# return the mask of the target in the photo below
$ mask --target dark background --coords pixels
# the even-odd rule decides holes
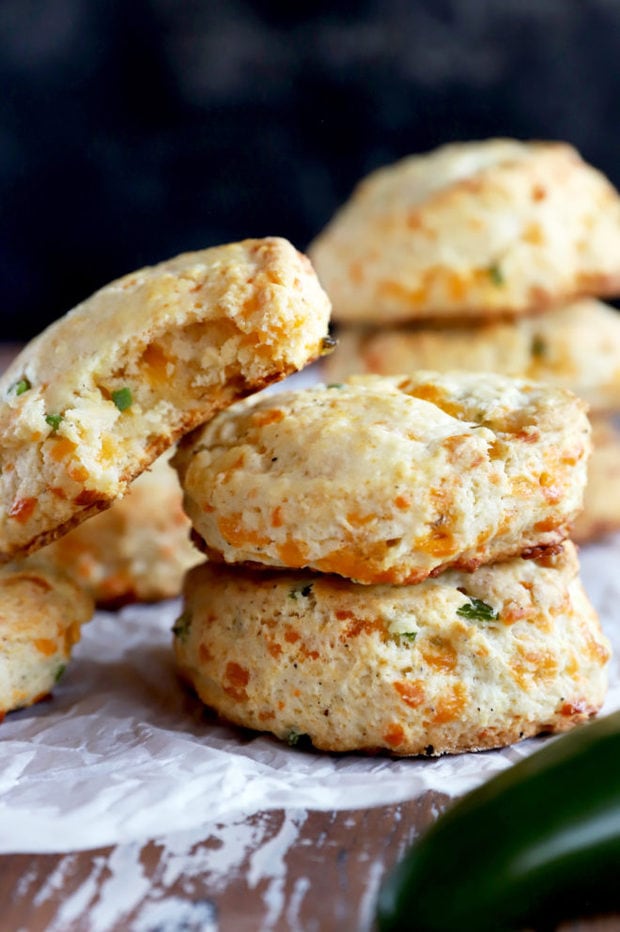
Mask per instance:
[[[211,0],[0,0],[0,302],[3,340],[25,339],[111,278],[182,251],[251,236],[285,235],[303,250],[362,175],[377,166],[446,141],[498,135],[566,139],[620,185],[620,2],[613,0],[368,0],[361,2]]]

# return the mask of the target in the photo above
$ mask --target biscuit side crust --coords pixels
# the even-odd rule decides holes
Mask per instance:
[[[422,326],[365,328],[343,327],[338,331],[338,347],[324,362],[324,378],[329,382],[341,380],[354,372],[388,375],[414,372],[419,369],[451,370],[456,368],[476,372],[495,372],[506,376],[532,379],[572,390],[589,404],[591,410],[599,412],[611,411],[620,407],[620,312],[596,299],[584,299],[535,316],[509,321],[460,324],[430,328]]]
[[[205,564],[187,574],[184,612],[175,626],[174,646],[179,670],[205,703],[236,724],[271,733],[292,743],[307,735],[315,747],[330,751],[386,751],[399,755],[435,755],[499,747],[541,732],[562,732],[586,720],[600,708],[605,695],[609,645],[579,581],[575,548],[568,542],[560,552],[538,561],[517,559],[465,574],[452,571],[415,586],[360,586],[339,578],[304,572],[259,573]]]

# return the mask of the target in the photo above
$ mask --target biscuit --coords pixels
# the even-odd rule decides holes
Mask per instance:
[[[450,566],[466,569],[562,541],[581,506],[590,444],[585,404],[568,391],[494,375],[421,372],[411,377],[359,377],[342,384],[281,393],[234,406],[181,442],[174,459],[184,491],[184,507],[211,558],[336,573],[363,583],[415,583]]]
[[[79,584],[90,591],[98,605],[105,608],[116,608],[131,602],[149,602],[179,596],[185,571],[201,561],[201,556],[190,540],[190,523],[182,508],[182,495],[176,474],[164,455],[134,481],[125,497],[117,501],[107,510],[86,521],[29,558],[51,564],[70,573]]]
[[[618,418],[597,416],[591,418],[593,450],[588,465],[588,476],[584,499],[584,509],[576,519],[571,536],[577,542],[583,544],[620,530],[620,423]]]
[[[10,711],[34,704],[49,695],[61,677],[70,658],[72,647],[79,640],[81,624],[89,620],[95,608],[90,596],[66,576],[50,568],[33,564],[27,566],[9,565],[0,569],[0,721]]]
[[[218,410],[305,365],[323,351],[330,306],[309,262],[284,239],[249,240],[184,255],[112,282],[47,329],[23,350],[0,379],[0,559],[5,561],[41,547],[123,495],[131,481],[182,434],[205,421]]]
[[[409,157],[367,176],[309,249],[320,278],[333,303],[333,318],[338,321],[391,322],[433,318],[491,317],[528,313],[584,295],[610,295],[620,291],[620,196],[604,176],[583,161],[573,148],[566,144],[495,139],[485,141],[452,144],[423,155]]]
[[[327,381],[339,380],[355,372],[387,375],[413,372],[420,368],[447,371],[457,368],[477,372],[496,372],[508,376],[532,379],[570,389],[587,401],[592,410],[609,411],[620,407],[620,312],[594,299],[582,300],[553,309],[544,314],[512,321],[494,321],[476,325],[435,328],[417,326],[368,329],[348,327],[340,328],[338,348],[322,363]]]
[[[362,586],[334,577],[301,572],[258,572],[205,564],[189,572],[185,588],[185,611],[174,626],[174,645],[179,670],[206,704],[237,725],[270,732],[292,744],[305,734],[318,749],[332,751],[387,750],[397,755],[434,755],[499,747],[541,732],[562,732],[585,720],[599,709],[604,699],[609,645],[580,583],[575,548],[568,541],[560,552],[537,561],[518,558],[467,574],[451,571],[415,586]]]

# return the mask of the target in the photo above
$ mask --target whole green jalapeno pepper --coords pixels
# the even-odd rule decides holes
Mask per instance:
[[[620,712],[616,712],[554,741],[460,799],[441,816],[412,848],[383,884],[378,900],[377,921],[379,930],[417,930],[421,932],[503,932],[510,930],[554,928],[562,919],[620,911]]]

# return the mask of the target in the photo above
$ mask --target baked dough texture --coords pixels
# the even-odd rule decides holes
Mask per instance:
[[[68,577],[48,567],[33,564],[28,566],[8,565],[0,569],[0,722],[7,712],[34,704],[49,695],[62,675],[70,658],[72,647],[79,640],[81,624],[89,620],[94,610],[92,598]]]
[[[414,586],[362,586],[339,578],[297,571],[260,573],[242,568],[204,564],[189,572],[185,588],[185,611],[174,627],[174,644],[179,670],[206,704],[237,725],[270,732],[292,744],[305,734],[318,749],[333,751],[386,750],[399,755],[435,755],[500,747],[541,732],[562,732],[594,715],[604,700],[609,646],[580,582],[575,549],[568,541],[558,553],[536,560],[515,559],[479,569],[471,574],[452,571]]]
[[[43,561],[71,572],[72,577],[91,593],[101,608],[117,608],[130,602],[148,602],[175,597],[180,595],[184,573],[203,559],[190,540],[190,523],[183,510],[181,489],[175,471],[170,467],[167,456],[162,456],[134,481],[124,498],[117,501],[107,510],[86,521],[29,558],[39,562]]]
[[[280,393],[236,405],[181,442],[173,460],[183,485],[185,508],[210,557],[231,563],[246,562],[335,573],[362,583],[413,584],[452,566],[470,570],[485,562],[503,560],[534,548],[555,545],[568,535],[571,522],[581,508],[590,443],[584,403],[565,390],[499,376],[421,371],[410,377],[358,377],[341,384]]]
[[[620,196],[604,176],[590,166],[568,144],[494,139],[485,141],[451,144],[421,156],[411,156],[367,176],[309,249],[320,278],[334,305],[334,320],[352,322],[391,322],[433,318],[493,317],[529,313],[585,295],[611,295],[620,291]]]
[[[583,299],[541,314],[512,321],[491,321],[483,324],[435,328],[419,326],[372,328],[343,327],[338,333],[339,345],[323,364],[326,381],[337,381],[353,373],[398,374],[424,369],[447,371],[457,368],[475,372],[496,372],[504,375],[531,379],[570,389],[587,401],[592,411],[608,411],[620,408],[620,312],[596,299]]]
[[[286,240],[272,238],[240,242],[188,254],[130,274],[108,285],[51,326],[23,350],[0,379],[0,560],[6,560],[39,548],[123,495],[131,481],[182,434],[203,422],[229,403],[289,374],[321,354],[328,323],[330,305],[307,258],[298,253]]]
[[[584,499],[584,507],[575,522],[571,536],[577,543],[584,544],[616,531],[620,531],[620,415],[606,417],[598,415],[591,419],[593,449],[588,465],[588,476]]]

